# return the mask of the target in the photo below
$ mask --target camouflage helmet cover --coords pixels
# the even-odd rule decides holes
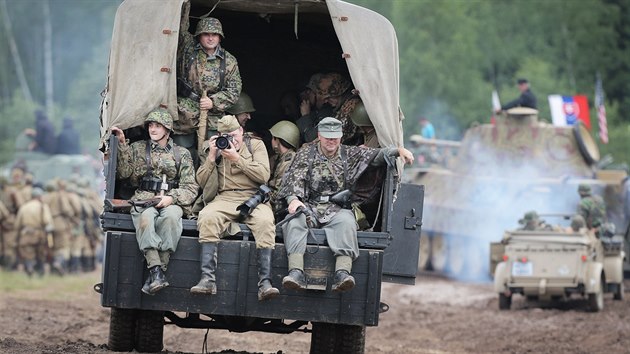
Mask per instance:
[[[573,216],[571,220],[571,226],[572,230],[577,231],[578,231],[582,228],[586,227],[586,223],[584,217],[581,215],[577,214]]]
[[[197,24],[195,35],[196,36],[203,33],[214,33],[219,34],[223,38],[225,38],[222,28],[221,22],[218,19],[211,17],[201,19]]]
[[[530,211],[526,212],[523,218],[524,219],[519,220],[519,223],[523,224],[526,223],[538,220],[539,218],[539,217],[536,211]]]
[[[249,95],[242,91],[239,98],[227,111],[230,115],[235,115],[243,113],[250,113],[256,111],[254,107],[253,102]]]
[[[271,135],[274,137],[281,139],[285,141],[294,148],[297,149],[299,142],[300,135],[298,127],[293,123],[287,120],[283,120],[273,125],[270,129]]]
[[[155,122],[159,123],[163,126],[170,131],[172,131],[173,124],[173,120],[169,112],[162,108],[155,109],[148,114],[145,120],[145,126],[150,122]]]
[[[351,82],[338,73],[328,73],[330,74],[323,75],[320,79],[317,92],[320,95],[325,98],[339,96],[345,93],[351,86]]]
[[[373,126],[373,125],[366,110],[364,105],[363,102],[359,101],[356,105],[354,110],[352,111],[351,116],[352,122],[357,126]]]
[[[590,185],[586,184],[580,184],[578,187],[578,193],[581,195],[587,195],[591,193],[591,189]]]

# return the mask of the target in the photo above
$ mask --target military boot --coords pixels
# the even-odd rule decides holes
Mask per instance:
[[[63,255],[55,255],[50,269],[52,273],[57,275],[62,276],[65,274],[64,263]]]
[[[29,277],[31,277],[35,271],[35,261],[33,260],[24,260],[24,270]]]
[[[279,290],[271,285],[271,258],[273,249],[269,248],[270,249],[257,249],[258,267],[258,275],[259,279],[258,286],[258,300],[261,301],[270,299],[279,295]]]
[[[152,295],[156,293],[165,287],[170,286],[163,271],[160,265],[150,268],[150,273],[149,277],[151,281],[148,286],[149,294]],[[145,289],[143,285],[142,291],[144,292]]]
[[[80,268],[80,259],[79,257],[71,256],[69,263],[69,272],[72,273],[78,273]]]
[[[200,244],[200,258],[201,278],[197,285],[191,288],[190,292],[194,294],[204,294],[213,295],[217,292],[215,272],[217,265],[217,243],[206,242]]]
[[[282,286],[287,289],[298,290],[302,290],[306,289],[307,284],[303,269],[303,254],[289,254],[289,271],[288,275],[284,277],[282,282]]]
[[[337,256],[336,259],[334,282],[332,286],[332,291],[337,292],[344,292],[352,289],[355,285],[355,281],[354,277],[350,274],[352,266],[352,258],[348,256]]]

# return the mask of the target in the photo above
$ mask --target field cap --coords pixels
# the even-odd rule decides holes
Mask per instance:
[[[331,139],[336,138],[341,138],[343,134],[342,129],[342,125],[341,121],[331,117],[326,117],[319,122],[318,127],[318,131],[322,137]]]
[[[237,119],[234,115],[226,115],[219,119],[218,121],[217,130],[221,133],[229,133],[234,131],[240,128],[241,127]]]

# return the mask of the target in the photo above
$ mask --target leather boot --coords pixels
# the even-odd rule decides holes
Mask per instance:
[[[61,276],[63,276],[65,273],[63,256],[58,254],[54,256],[53,261],[51,265],[51,273]]]
[[[288,254],[288,265],[289,271],[288,275],[284,277],[282,282],[282,286],[287,289],[298,290],[302,290],[306,289],[307,284],[303,269],[303,254]]]
[[[24,260],[24,270],[29,277],[31,277],[35,271],[35,261],[33,260]]]
[[[169,284],[164,273],[159,265],[151,268],[150,273],[151,282],[149,285],[149,293],[154,294],[165,287],[169,286]],[[144,286],[143,289],[144,291]]]
[[[200,243],[200,258],[201,278],[197,285],[191,288],[190,292],[194,294],[204,294],[213,295],[217,293],[215,272],[217,265],[217,243],[207,242],[203,243]]]
[[[80,261],[79,257],[71,256],[69,263],[69,272],[71,273],[75,273],[79,272],[80,265]]]
[[[148,295],[154,295],[154,294],[150,292],[150,285],[152,282],[152,277],[150,273],[147,277],[143,286],[141,289],[142,292]]]
[[[332,291],[337,292],[344,292],[350,290],[355,286],[355,282],[354,277],[350,275],[348,271],[344,269],[336,270],[334,278],[335,282],[332,286]]]
[[[279,295],[279,290],[271,285],[271,261],[272,253],[273,249],[269,248],[270,249],[257,249],[258,269],[258,275],[259,279],[258,286],[258,300],[261,301],[270,299]]]

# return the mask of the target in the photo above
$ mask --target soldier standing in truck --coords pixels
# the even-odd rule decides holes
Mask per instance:
[[[209,17],[201,19],[197,24],[194,36],[188,31],[190,3],[186,2],[182,15],[177,60],[178,76],[177,95],[179,119],[174,122],[173,130],[175,143],[191,150],[194,157],[201,155],[201,151],[197,151],[195,144],[196,133],[204,135],[203,141],[216,133],[218,119],[224,115],[225,110],[237,102],[242,88],[241,78],[236,58],[220,45],[221,40],[225,38],[221,23],[218,19]],[[200,122],[200,115],[201,111],[207,111],[207,122]],[[206,134],[197,131],[200,125],[207,126]]]
[[[597,195],[592,195],[592,191],[590,185],[584,184],[580,184],[578,187],[578,192],[581,199],[579,203],[578,212],[584,219],[588,228],[591,229],[597,229],[606,222],[606,206],[602,198]]]
[[[111,128],[113,134],[117,135],[119,146],[119,154],[117,166],[118,178],[129,178],[132,185],[137,188],[131,200],[145,200],[159,196],[160,200],[157,205],[145,208],[132,208],[131,213],[134,226],[136,230],[136,238],[140,249],[143,253],[150,273],[141,290],[150,296],[169,285],[165,275],[171,254],[175,252],[183,230],[182,217],[184,212],[194,201],[197,195],[198,186],[195,180],[193,164],[189,151],[175,144],[170,137],[173,126],[172,116],[164,109],[160,108],[150,112],[145,119],[145,125],[151,140],[141,140],[128,145],[122,130],[116,127]]]
[[[316,217],[309,217],[312,226],[324,229],[328,244],[336,259],[333,291],[342,292],[352,289],[355,285],[355,278],[351,275],[352,263],[360,254],[357,240],[357,222],[352,211],[331,201],[332,196],[354,185],[363,172],[370,166],[380,166],[386,164],[386,159],[398,156],[402,157],[405,163],[413,163],[413,155],[404,148],[390,148],[374,149],[355,146],[340,145],[343,132],[342,122],[332,117],[325,117],[318,125],[318,142],[306,146],[299,150],[287,173],[277,197],[286,198],[289,213],[293,214],[300,208],[308,208]],[[289,274],[283,278],[283,287],[290,289],[306,289],[306,282],[304,271],[304,257],[308,232],[307,217],[302,214],[283,225],[283,232],[288,258]]]

